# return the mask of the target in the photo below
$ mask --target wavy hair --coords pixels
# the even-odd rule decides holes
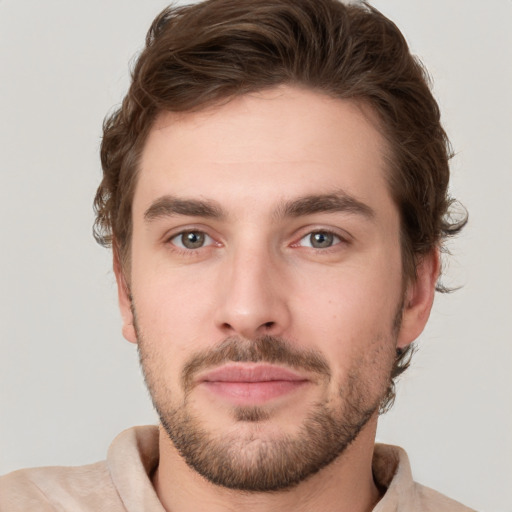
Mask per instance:
[[[202,3],[181,7],[167,7],[153,22],[147,35],[146,44],[133,69],[131,86],[120,107],[105,119],[101,149],[103,176],[94,201],[96,216],[94,231],[96,241],[105,246],[113,246],[124,265],[129,258],[132,225],[131,208],[137,177],[139,160],[149,131],[160,111],[193,112],[235,97],[285,84],[305,87],[336,98],[358,101],[370,106],[378,116],[379,128],[387,140],[391,154],[387,179],[392,196],[400,212],[403,271],[405,279],[415,279],[418,259],[432,251],[442,248],[445,239],[459,232],[467,222],[467,213],[456,218],[449,212],[454,200],[448,195],[450,144],[440,121],[439,108],[431,92],[429,78],[420,61],[411,54],[403,36],[395,24],[367,3],[345,4],[335,0],[208,0]],[[383,410],[390,406],[394,398],[394,379],[406,369],[410,361],[412,345],[398,355]],[[447,291],[439,282],[438,290]]]

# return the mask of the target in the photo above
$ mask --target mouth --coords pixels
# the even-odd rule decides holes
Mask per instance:
[[[287,368],[268,364],[242,363],[231,363],[201,374],[197,381],[199,385],[219,398],[238,406],[256,406],[261,405],[271,400],[291,394],[310,382],[308,378]]]

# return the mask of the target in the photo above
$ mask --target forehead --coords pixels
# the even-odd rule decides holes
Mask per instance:
[[[371,110],[353,101],[335,99],[310,90],[283,86],[274,89],[236,98],[224,104],[198,112],[181,114],[166,112],[159,115],[148,136],[142,155],[134,201],[134,211],[146,208],[155,198],[167,194],[189,197],[210,197],[221,202],[236,198],[246,200],[245,205],[291,198],[295,195],[319,194],[341,189],[354,196],[372,203],[389,197],[385,169],[387,145],[379,130],[376,117]]]

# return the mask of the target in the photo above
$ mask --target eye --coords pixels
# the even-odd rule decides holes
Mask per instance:
[[[317,249],[322,249],[329,248],[341,242],[341,238],[333,233],[326,231],[317,231],[309,233],[300,240],[298,245],[307,247],[311,247]]]
[[[211,245],[213,242],[212,238],[205,233],[201,231],[185,231],[177,235],[170,239],[171,243],[180,248],[189,250],[198,249],[207,245]]]

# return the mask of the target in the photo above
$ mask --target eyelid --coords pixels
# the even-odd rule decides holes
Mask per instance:
[[[212,238],[216,238],[212,233],[212,229],[208,226],[202,224],[189,223],[185,224],[181,224],[173,226],[165,230],[161,236],[162,241],[168,241],[175,237],[184,233],[193,232],[200,232],[211,237]]]
[[[161,240],[166,245],[170,245],[175,249],[190,253],[202,249],[214,246],[221,246],[222,244],[211,230],[207,226],[201,225],[188,224],[175,227],[165,233]],[[192,249],[180,246],[173,242],[173,240],[187,233],[192,233],[202,233],[208,240],[204,245],[196,249]]]
[[[342,239],[338,235],[324,231],[314,231],[307,234],[300,239],[298,243],[302,247],[308,247],[314,249],[326,250],[332,248],[336,246],[340,243],[342,243]],[[302,246],[301,242],[306,241],[312,237],[316,233],[320,233],[332,236],[333,241],[332,244],[326,247],[314,247],[311,243],[303,245]]]
[[[319,226],[308,226],[299,230],[299,235],[294,237],[294,241],[291,245],[291,247],[301,247],[300,242],[305,238],[312,235],[314,233],[324,233],[332,235],[340,240],[328,248],[318,249],[319,250],[325,251],[330,248],[333,248],[340,244],[349,244],[353,242],[353,237],[349,233],[344,230],[331,227]]]
[[[168,239],[168,242],[173,244],[181,250],[187,251],[191,251],[201,249],[212,245],[214,242],[213,238],[205,232],[197,230],[185,230],[173,235],[173,236]],[[185,235],[190,233],[196,233],[204,235],[204,244],[199,247],[195,248],[189,248],[183,245],[181,241],[178,245],[174,240],[178,239],[179,240]]]

